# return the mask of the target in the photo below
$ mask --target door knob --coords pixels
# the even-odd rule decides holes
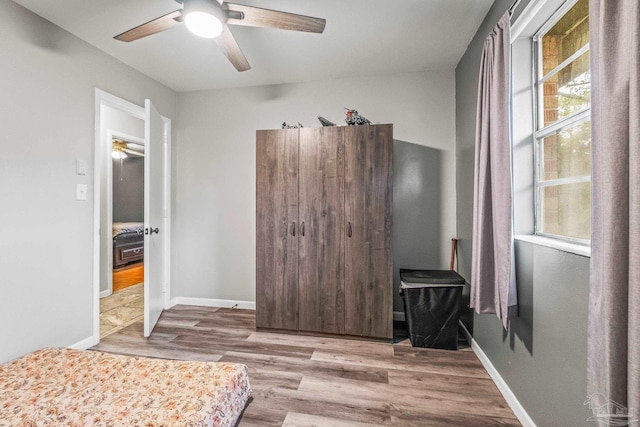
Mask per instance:
[[[291,230],[291,235],[295,237],[296,233],[296,222],[294,221],[292,221]]]
[[[155,227],[157,228],[145,228],[145,235],[151,235],[155,233],[158,234],[159,232],[159,228]]]
[[[305,235],[305,225],[304,220],[301,224],[300,231],[302,237],[306,236]]]

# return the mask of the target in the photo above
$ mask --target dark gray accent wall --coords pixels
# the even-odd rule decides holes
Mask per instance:
[[[473,187],[475,135],[478,79],[480,60],[485,38],[493,28],[499,19],[512,4],[514,0],[496,0],[482,23],[456,68],[456,203],[459,273],[469,281],[471,269],[472,204],[473,200]],[[521,3],[528,3],[528,0],[522,0]]]
[[[144,219],[144,158],[131,156],[121,160],[113,160],[113,222],[142,222]]]
[[[583,404],[586,398],[586,353],[589,271],[589,258],[530,243],[518,241],[516,245],[516,274],[519,297],[520,316],[512,322],[509,331],[504,331],[496,315],[473,315],[473,337],[537,426],[565,426],[586,425],[590,412]],[[459,273],[469,281],[471,274],[471,252],[473,185],[477,89],[480,57],[484,40],[500,17],[512,4],[514,0],[496,0],[456,68],[456,180],[457,231],[459,242]],[[522,0],[519,11],[527,4],[529,0]],[[521,181],[522,176],[516,176],[516,181]]]
[[[393,254],[394,276],[394,312],[404,312],[403,303],[398,291],[400,285],[399,268],[426,269],[439,269],[441,264],[441,183],[442,155],[440,150],[402,141],[394,140],[393,181]]]

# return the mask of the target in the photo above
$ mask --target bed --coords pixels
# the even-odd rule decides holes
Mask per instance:
[[[113,426],[126,425],[153,426],[235,426],[251,396],[247,367],[243,364],[181,361],[114,355],[95,351],[49,348],[40,350],[0,366],[0,426],[38,426],[83,425]]]
[[[113,267],[117,268],[133,262],[143,260],[144,256],[144,223],[140,222],[114,222],[112,234],[113,236]]]

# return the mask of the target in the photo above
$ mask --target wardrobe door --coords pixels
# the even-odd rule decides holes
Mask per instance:
[[[393,318],[392,212],[392,160],[393,150],[392,125],[374,125],[370,126],[351,126],[345,129],[345,225],[346,229],[345,268],[345,334],[392,339],[392,326]]]
[[[344,201],[344,148],[342,128],[336,127],[300,128],[299,195],[299,330],[340,334],[344,332]]]
[[[298,239],[297,234],[298,204],[298,129],[270,130],[257,132],[256,155],[256,327],[286,329],[298,330]]]

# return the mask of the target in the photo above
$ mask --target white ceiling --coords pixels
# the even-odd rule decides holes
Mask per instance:
[[[112,36],[181,7],[173,0],[13,0],[23,6],[152,78],[177,91],[189,91],[221,88],[324,80],[338,78],[432,70],[453,70],[494,0],[233,0],[233,2],[323,18],[328,21],[323,35],[272,29],[234,26],[230,28],[252,67],[249,71],[239,73],[226,59],[213,40],[199,39],[182,26],[130,43],[115,41]]]

